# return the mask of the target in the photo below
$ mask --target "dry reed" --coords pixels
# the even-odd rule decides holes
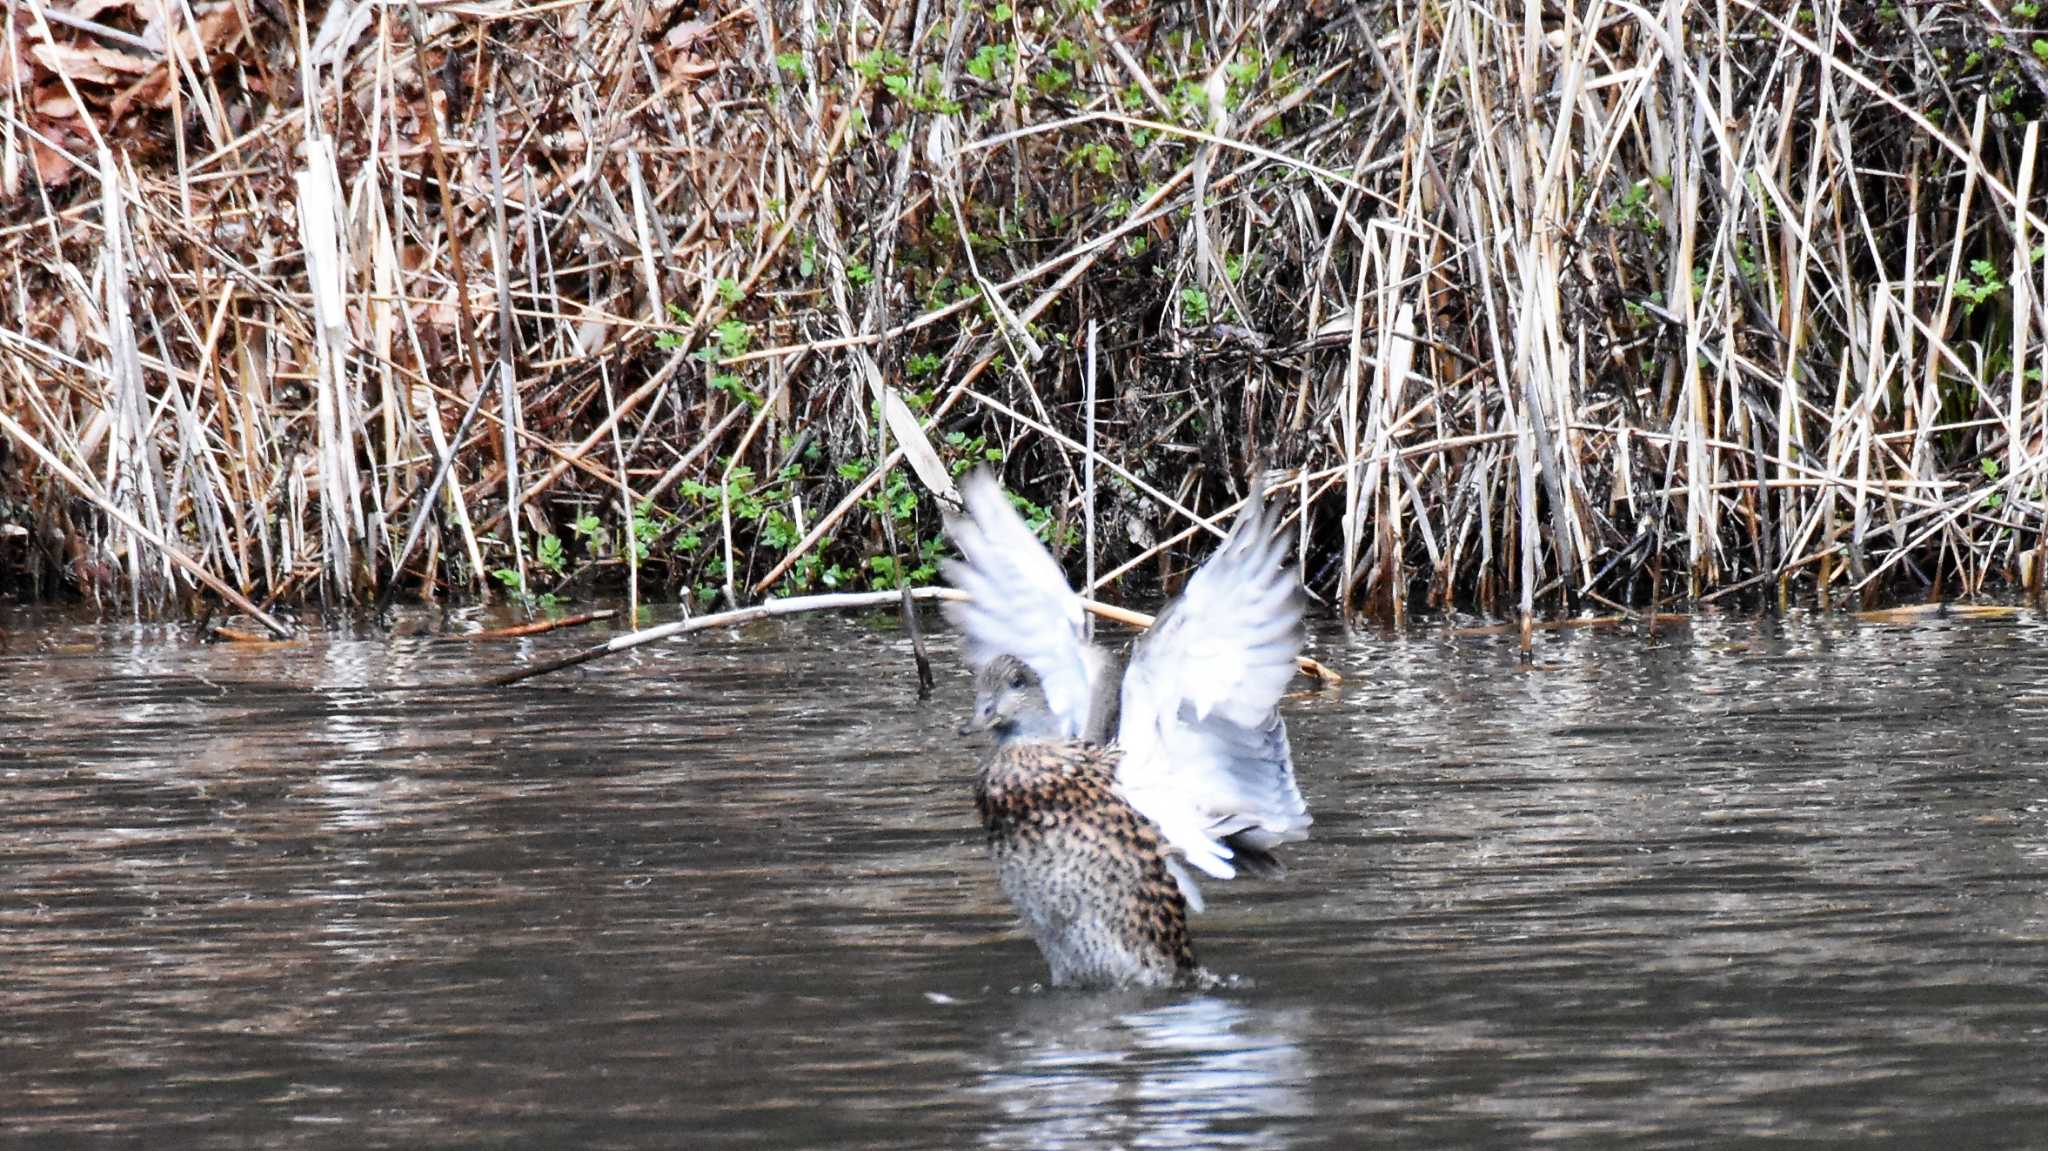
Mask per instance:
[[[2042,585],[2048,288],[2036,113],[2048,105],[2048,28],[1974,4],[1327,4],[753,0],[749,3],[107,3],[11,5],[1,80],[0,578],[158,611],[206,594],[267,604],[667,586],[705,603],[929,580],[951,475],[992,459],[1095,584],[1172,582],[1239,498],[1254,460],[1280,471],[1315,595],[1395,618],[1416,605],[1543,609],[1724,599],[1939,597]]]

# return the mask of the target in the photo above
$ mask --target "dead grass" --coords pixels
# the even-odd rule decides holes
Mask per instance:
[[[606,5],[524,1],[313,5],[23,0],[1,55],[0,576],[149,611],[189,608],[200,596],[343,606],[384,596],[569,595],[600,587],[675,588],[699,603],[929,580],[951,475],[992,460],[1095,586],[1171,583],[1266,464],[1295,505],[1305,581],[1320,598],[1387,616],[1450,603],[1531,615],[1563,605],[1952,597],[2041,585],[2048,271],[2036,115],[2048,86],[2030,19],[1963,4],[1486,5],[798,2]]]

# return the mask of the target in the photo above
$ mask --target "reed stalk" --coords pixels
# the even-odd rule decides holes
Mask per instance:
[[[1873,602],[2042,590],[2047,479],[2048,183],[2037,170],[2048,22],[1967,2],[1502,5],[1496,0],[1344,5],[758,0],[306,7],[111,2],[85,19],[32,0],[10,30],[0,151],[0,582],[163,614],[216,598],[279,622],[263,604],[353,604],[402,597],[681,595],[694,607],[930,582],[953,476],[994,465],[1087,585],[1129,600],[1170,592],[1237,503],[1255,460],[1288,505],[1309,592],[1346,613],[1506,607],[1522,633],[1578,604]]]

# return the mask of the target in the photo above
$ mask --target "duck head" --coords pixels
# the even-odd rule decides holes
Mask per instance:
[[[975,678],[975,705],[972,718],[959,729],[963,735],[981,731],[992,732],[999,743],[1015,740],[1057,740],[1064,735],[1048,706],[1040,679],[1027,665],[1013,656],[999,655],[978,669]]]

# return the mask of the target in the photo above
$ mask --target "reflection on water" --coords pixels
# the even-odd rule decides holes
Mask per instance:
[[[598,638],[589,632],[477,645],[367,632],[296,645],[196,645],[178,628],[90,627],[17,612],[0,625],[0,1141],[292,1146],[440,1145],[1096,1147],[1630,1144],[1683,1147],[1744,1136],[1906,1147],[1954,1137],[1958,1115],[1981,1144],[2034,1144],[2048,1096],[2048,629],[2028,620],[1876,626],[1831,619],[1705,619],[1660,637],[1593,632],[1547,636],[1525,670],[1505,642],[1434,629],[1319,639],[1349,683],[1292,701],[1294,742],[1318,825],[1282,882],[1220,884],[1196,930],[1205,964],[1236,979],[1202,995],[1068,995],[1031,990],[1044,971],[997,896],[967,799],[974,752],[951,734],[967,690],[941,639],[939,695],[916,701],[906,644],[889,616],[768,625],[635,652],[507,692],[469,686],[481,671],[558,654]]]
[[[1210,995],[1163,1001],[1120,994],[1061,994],[1018,997],[1013,1025],[998,1033],[978,1089],[994,1106],[980,1143],[998,1148],[1190,1147],[1264,1147],[1314,1113],[1307,1089],[1313,1077],[1306,1055],[1287,1032],[1296,1010],[1264,1010]]]

